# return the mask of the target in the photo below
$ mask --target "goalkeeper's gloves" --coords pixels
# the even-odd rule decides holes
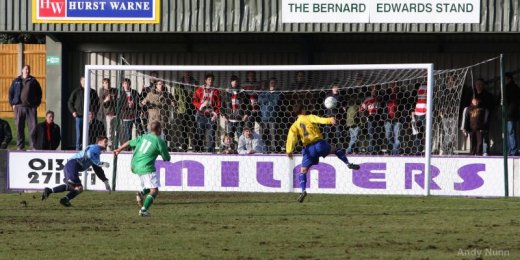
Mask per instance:
[[[110,193],[112,189],[111,188],[110,183],[109,185],[109,180],[105,180],[104,182],[106,190]]]
[[[103,167],[107,168],[111,166],[110,165],[108,162],[101,162],[100,166]]]

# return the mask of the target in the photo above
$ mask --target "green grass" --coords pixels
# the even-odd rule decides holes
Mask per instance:
[[[16,150],[17,148],[16,146],[17,132],[15,124],[15,119],[13,118],[1,118],[4,120],[8,122],[11,129],[13,138],[9,144],[7,149],[10,150]],[[28,149],[30,148],[30,142],[29,144],[30,136],[29,131],[27,125],[25,127],[25,148]],[[45,121],[45,117],[38,117],[37,120],[38,123]]]
[[[64,208],[57,202],[62,194],[54,194],[46,201],[40,201],[40,193],[22,193],[0,194],[0,235],[3,239],[0,245],[1,259],[52,259],[68,257],[75,259],[197,259],[204,258],[231,259],[422,259],[476,259],[475,255],[461,255],[461,252],[475,252],[480,249],[485,259],[490,258],[490,252],[501,255],[495,259],[520,258],[520,204],[518,199],[482,199],[438,197],[357,196],[309,194],[306,201],[300,204],[295,202],[298,194],[231,193],[197,193],[163,192],[151,209],[152,217],[148,218],[139,217],[133,192],[118,192],[110,194],[97,192],[85,192],[72,201],[73,208]]]

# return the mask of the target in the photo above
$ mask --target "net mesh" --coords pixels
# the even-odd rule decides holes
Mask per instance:
[[[435,74],[435,84],[433,117],[432,132],[432,153],[442,155],[452,155],[458,147],[457,148],[459,132],[459,118],[461,106],[461,101],[463,86],[466,80],[466,75],[468,71],[468,68],[464,69],[439,71]]]
[[[326,117],[336,117],[336,125],[320,125],[320,130],[330,143],[347,151],[349,162],[360,164],[362,169],[349,173],[342,161],[333,156],[320,159],[320,164],[311,167],[308,177],[309,192],[368,194],[423,194],[431,190],[439,194],[458,189],[452,183],[461,183],[458,170],[464,160],[453,160],[444,156],[426,157],[425,143],[432,143],[432,155],[449,155],[459,153],[463,142],[469,143],[460,130],[462,117],[471,121],[470,126],[480,119],[462,111],[468,105],[467,96],[478,97],[478,87],[472,88],[471,94],[465,86],[472,86],[476,79],[467,77],[468,72],[492,60],[464,68],[433,71],[433,93],[428,93],[427,70],[424,64],[421,69],[411,69],[409,65],[377,65],[377,69],[362,65],[302,66],[296,68],[280,66],[265,67],[253,66],[258,70],[248,71],[251,66],[186,66],[176,69],[172,66],[153,66],[164,71],[153,72],[149,66],[129,66],[124,70],[111,70],[116,66],[90,66],[88,76],[89,85],[100,98],[99,112],[93,114],[101,127],[90,127],[89,136],[109,135],[111,150],[129,139],[147,132],[151,121],[160,121],[163,126],[162,138],[166,141],[170,152],[177,152],[172,162],[156,161],[156,167],[166,190],[209,191],[235,191],[298,192],[302,145],[296,145],[294,161],[284,156],[213,156],[213,154],[284,154],[288,130],[296,119],[292,109],[296,105],[304,105],[308,113]],[[137,179],[129,178],[131,154],[127,153],[116,158],[114,170],[121,173],[114,182],[127,191],[140,188]],[[426,140],[426,112],[431,118],[431,138]],[[329,97],[335,97],[336,106],[327,108],[323,102]],[[428,97],[432,97],[432,111],[427,111]],[[428,176],[432,179],[425,183]],[[431,167],[424,166],[431,162]]]
[[[424,149],[424,122],[420,116],[426,81],[426,69],[397,69],[393,70],[269,71],[130,71],[92,70],[90,76],[91,84],[100,98],[100,109],[91,119],[97,122],[97,126],[91,123],[89,136],[108,135],[112,149],[133,137],[147,132],[149,122],[156,120],[163,124],[163,136],[172,152],[245,153],[284,153],[287,131],[295,119],[291,108],[297,104],[303,104],[309,113],[321,116],[336,117],[338,124],[320,128],[325,137],[338,147],[342,147],[352,154],[421,154]],[[452,70],[434,71],[435,85],[433,119],[433,154],[453,154],[457,143],[460,99],[468,68]],[[240,136],[249,131],[260,140],[258,144],[246,143],[239,146]],[[335,108],[327,109],[322,102],[329,96],[334,96],[338,102]]]

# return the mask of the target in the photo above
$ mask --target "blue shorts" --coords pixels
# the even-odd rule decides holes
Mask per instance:
[[[325,157],[330,154],[331,149],[331,145],[326,141],[325,140],[321,140],[321,141],[316,142],[306,146],[303,150],[302,155],[303,155],[302,166],[303,167],[308,168],[319,163],[319,157]]]
[[[73,185],[73,186],[77,186],[82,185],[79,177],[79,173],[81,169],[81,166],[76,159],[72,159],[67,162],[65,166],[64,171],[67,183]]]

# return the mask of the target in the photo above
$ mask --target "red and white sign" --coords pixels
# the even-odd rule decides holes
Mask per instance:
[[[37,10],[39,14],[40,17],[65,17],[66,15],[66,0],[38,0],[38,6]]]

